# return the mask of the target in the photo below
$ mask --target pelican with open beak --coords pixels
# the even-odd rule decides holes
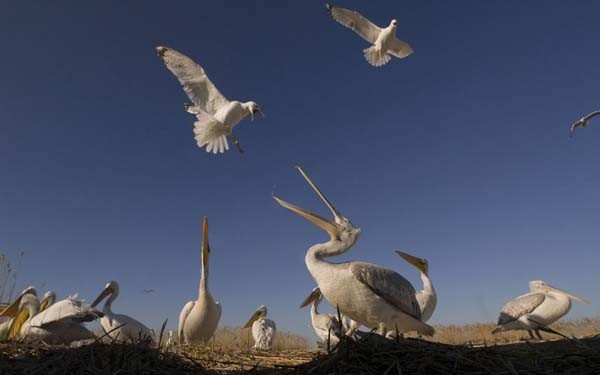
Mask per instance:
[[[258,308],[242,328],[248,328],[252,327],[252,333],[255,344],[254,344],[253,348],[259,350],[271,350],[276,333],[276,325],[274,321],[266,318],[267,314],[267,310],[266,306],[262,305],[258,307]]]
[[[222,308],[220,302],[215,302],[208,288],[209,260],[211,251],[208,239],[208,220],[204,216],[203,221],[202,258],[202,271],[197,300],[187,302],[180,313],[178,329],[179,343],[192,343],[205,342],[214,336],[222,312]]]
[[[418,291],[416,295],[417,300],[421,313],[421,320],[426,323],[432,316],[436,306],[437,302],[436,292],[431,281],[428,274],[429,264],[427,260],[423,258],[416,257],[410,254],[400,251],[395,252],[407,262],[415,267],[420,271],[420,275],[423,283],[423,290]]]
[[[327,262],[324,258],[340,255],[348,251],[358,239],[360,232],[347,218],[341,215],[301,168],[297,169],[328,208],[333,216],[333,221],[277,198],[273,197],[278,204],[311,222],[329,234],[329,241],[311,246],[306,253],[305,262],[309,271],[315,280],[322,294],[332,306],[337,307],[341,313],[358,323],[384,334],[389,330],[415,331],[425,335],[433,335],[435,329],[421,321],[421,315],[414,288],[409,281],[394,271],[378,265],[362,262],[351,262],[335,263]],[[354,334],[349,331],[347,335]]]
[[[497,326],[491,333],[513,330],[527,330],[531,338],[535,339],[533,333],[534,331],[538,339],[543,339],[539,331],[556,334],[565,337],[567,337],[548,326],[560,319],[570,311],[571,305],[571,300],[589,304],[589,300],[577,296],[539,280],[529,282],[530,293],[518,297],[510,301],[504,305],[499,316]]]
[[[91,306],[95,307],[103,300],[108,297],[102,309],[103,316],[100,320],[100,324],[102,328],[109,337],[116,341],[125,342],[154,341],[154,332],[137,320],[127,315],[121,314],[115,314],[112,310],[112,304],[119,295],[119,284],[114,280],[107,283],[102,291]]]

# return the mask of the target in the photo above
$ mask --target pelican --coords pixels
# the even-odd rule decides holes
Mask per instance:
[[[275,201],[285,208],[308,220],[331,235],[329,241],[311,246],[306,253],[305,260],[308,269],[324,296],[332,306],[337,307],[343,314],[356,322],[372,329],[378,329],[378,333],[385,335],[390,330],[396,328],[403,331],[414,331],[430,336],[434,334],[434,329],[422,321],[414,287],[409,281],[394,271],[378,265],[362,262],[331,263],[323,259],[346,253],[357,240],[361,231],[357,228],[345,217],[340,214],[300,167],[296,167],[317,194],[333,214],[334,219],[330,220],[284,201],[274,196]],[[355,332],[349,331],[345,333],[350,336]]]
[[[590,301],[554,287],[540,280],[529,282],[530,293],[525,294],[510,301],[504,305],[499,316],[497,326],[491,333],[513,330],[527,330],[531,338],[535,339],[533,332],[541,339],[540,330],[565,337],[564,335],[550,328],[549,325],[555,322],[568,313],[571,307],[571,299],[583,303],[590,303]]]
[[[119,295],[119,287],[117,282],[113,280],[107,283],[104,289],[90,306],[95,307],[105,298],[109,296],[104,305],[102,311],[103,315],[100,320],[100,324],[103,329],[113,340],[120,341],[130,341],[149,340],[154,341],[154,335],[152,331],[142,323],[131,317],[123,314],[115,314],[111,308],[113,303]]]
[[[300,306],[302,308],[308,305],[312,302],[311,312],[311,322],[316,334],[326,346],[333,347],[338,344],[341,337],[346,331],[348,327],[344,327],[344,320],[342,316],[342,322],[339,321],[338,317],[332,314],[318,313],[317,308],[323,298],[323,296],[318,287],[315,287],[309,296],[304,300]]]
[[[589,120],[594,117],[600,115],[600,110],[596,111],[594,111],[585,116],[572,124],[570,130],[570,137],[573,137],[576,128],[581,127],[585,127],[589,124]]]
[[[19,309],[19,304],[21,299],[24,295],[29,294],[37,295],[36,289],[32,286],[29,286],[22,291],[15,301],[7,306],[6,305],[0,313],[0,318],[8,318],[8,319],[0,323],[0,341],[8,339],[12,323],[14,319],[18,315]]]
[[[420,271],[420,275],[423,283],[424,289],[417,292],[416,297],[421,313],[421,321],[426,322],[431,318],[435,309],[437,302],[436,293],[428,274],[428,261],[425,259],[416,257],[401,251],[396,251],[397,254],[410,264],[416,267]]]
[[[208,220],[204,216],[203,221],[202,260],[202,273],[200,281],[198,299],[194,301],[187,302],[181,311],[179,316],[178,335],[180,343],[191,343],[204,342],[210,339],[214,334],[221,316],[222,308],[220,302],[215,302],[208,288],[209,260],[211,250],[208,239]]]
[[[80,323],[96,320],[101,314],[76,297],[72,296],[48,306],[41,312],[40,303],[35,293],[29,293],[19,297],[19,311],[17,316],[12,322],[8,339],[19,338],[28,342],[36,342],[43,341],[48,344],[68,344],[74,341],[94,338],[93,334]]]
[[[47,291],[40,302],[40,312],[44,311],[46,309],[54,304],[56,300],[56,296],[55,292],[51,291]]]
[[[255,343],[253,348],[259,350],[271,350],[272,348],[274,338],[276,334],[276,325],[274,321],[266,318],[267,312],[266,306],[262,305],[258,307],[258,308],[243,327],[244,328],[252,327],[252,333]]]
[[[238,140],[233,134],[233,128],[244,118],[250,114],[252,121],[256,112],[265,117],[258,105],[252,101],[246,102],[230,101],[224,97],[210,80],[201,66],[197,64],[188,57],[168,47],[158,46],[156,49],[159,56],[166,66],[177,78],[189,98],[195,104],[185,104],[184,106],[187,112],[196,115],[197,120],[194,124],[194,133],[198,147],[206,147],[206,152],[222,153],[229,149],[227,135],[231,138],[240,153],[244,152],[240,145]]]

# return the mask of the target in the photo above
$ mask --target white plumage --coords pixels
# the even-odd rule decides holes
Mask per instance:
[[[276,333],[276,325],[274,321],[266,318],[267,312],[267,306],[261,305],[250,318],[244,326],[246,328],[252,327],[252,333],[255,344],[254,344],[253,348],[259,350],[271,350]]]
[[[580,127],[587,127],[589,123],[589,120],[594,117],[600,115],[600,110],[598,111],[594,111],[583,117],[577,121],[572,124],[570,128],[570,137],[573,137],[575,130]]]
[[[188,57],[168,47],[160,46],[156,48],[159,56],[167,67],[177,78],[193,105],[185,103],[185,110],[197,116],[197,120],[194,124],[194,134],[198,147],[206,147],[206,152],[223,153],[229,149],[227,137],[231,137],[238,150],[244,153],[237,139],[232,132],[234,127],[249,114],[254,120],[254,114],[259,113],[264,116],[258,105],[252,101],[246,102],[230,101],[225,98],[207,76],[203,68]]]
[[[365,58],[371,65],[378,67],[387,64],[391,59],[391,55],[400,58],[404,58],[412,54],[413,50],[409,44],[399,39],[395,36],[397,24],[397,20],[392,20],[389,26],[384,28],[379,27],[363,16],[359,13],[355,11],[326,4],[328,10],[333,19],[342,25],[352,30],[368,42],[373,46],[363,50]]]
[[[540,330],[564,336],[562,334],[548,327],[551,324],[555,322],[568,313],[571,307],[571,299],[585,303],[589,303],[589,301],[560,289],[559,289],[539,280],[529,282],[530,293],[522,295],[510,301],[504,305],[499,316],[497,326],[493,331],[493,333],[512,330],[527,330],[531,338],[534,338],[533,331],[541,339]]]
[[[421,321],[426,322],[431,318],[437,304],[437,299],[436,292],[433,286],[433,284],[428,274],[428,261],[425,259],[416,257],[404,252],[397,251],[395,252],[410,264],[414,266],[419,270],[423,285],[423,289],[417,292],[416,297],[421,313]]]
[[[338,317],[332,314],[319,313],[317,309],[323,298],[323,296],[318,287],[316,287],[300,306],[301,308],[306,306],[312,302],[310,313],[311,315],[311,323],[315,332],[320,339],[325,348],[328,344],[330,348],[332,348],[339,343],[341,337],[349,328],[343,324],[345,318],[341,315],[342,323],[338,318]]]

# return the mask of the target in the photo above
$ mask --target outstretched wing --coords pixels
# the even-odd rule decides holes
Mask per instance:
[[[165,64],[168,69],[176,76],[190,100],[197,106],[205,112],[214,115],[218,109],[229,103],[227,99],[223,96],[207,76],[203,68],[188,57],[168,47],[160,46],[156,48],[159,56]]]
[[[178,335],[179,343],[182,344],[184,339],[183,336],[183,330],[185,321],[190,312],[193,308],[195,304],[195,301],[188,301],[184,306],[180,313],[179,317],[178,330]]]
[[[55,303],[33,317],[30,321],[30,325],[36,327],[41,327],[46,324],[64,320],[70,320],[76,322],[92,321],[97,318],[99,313],[83,302],[83,300],[73,298],[69,298]]]
[[[600,110],[598,111],[594,111],[585,116],[585,119],[588,120],[592,118],[593,117],[600,115]]]
[[[414,52],[410,45],[407,43],[394,37],[390,43],[388,47],[387,53],[388,53],[398,58],[404,58],[410,55]]]
[[[352,30],[367,41],[373,44],[376,40],[380,33],[381,29],[359,13],[351,10],[326,4],[329,14],[339,23]]]
[[[420,310],[416,296],[416,291],[410,282],[394,271],[389,269],[368,263],[358,262],[352,262],[350,268],[355,277],[382,298],[405,313],[420,321],[421,317]]]
[[[518,297],[510,301],[503,306],[498,319],[498,325],[503,325],[516,320],[522,316],[530,313],[536,309],[545,299],[545,294],[536,292],[537,293],[529,293]]]
[[[583,122],[581,121],[583,120],[578,120],[571,125],[570,130],[570,137],[574,137],[573,136],[575,132],[576,128],[581,127]]]
[[[195,122],[193,131],[198,147],[202,148],[202,147],[206,146],[206,152],[218,153],[222,153],[230,149],[229,148],[227,137],[231,132],[229,128],[220,122],[205,114],[201,114],[197,116],[197,121]]]

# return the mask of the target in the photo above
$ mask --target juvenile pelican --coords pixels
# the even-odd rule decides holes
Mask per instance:
[[[117,282],[113,280],[106,284],[104,289],[92,304],[91,307],[96,307],[105,297],[110,296],[105,303],[102,310],[103,315],[100,320],[100,324],[104,331],[113,339],[117,341],[132,341],[136,342],[140,340],[150,340],[154,341],[154,335],[152,331],[143,324],[132,317],[122,314],[117,314],[113,313],[111,308],[113,303],[119,295],[119,287]]]
[[[395,252],[410,264],[414,266],[420,271],[420,275],[424,286],[423,290],[417,292],[416,296],[419,306],[421,314],[421,321],[426,322],[430,319],[435,309],[437,302],[436,292],[428,275],[428,261],[425,259],[416,257],[404,252],[398,251]]]
[[[190,343],[203,342],[209,340],[214,334],[221,316],[222,308],[219,302],[215,302],[208,288],[209,260],[211,251],[208,239],[208,220],[204,216],[203,221],[202,260],[202,273],[200,281],[198,299],[195,301],[189,301],[183,308],[179,315],[178,335],[180,343]]]
[[[303,308],[312,302],[311,313],[311,322],[317,336],[321,339],[325,346],[333,347],[339,343],[340,335],[343,335],[347,329],[344,329],[343,322],[339,321],[338,317],[332,314],[319,313],[317,310],[318,306],[324,297],[317,286],[306,299],[302,303],[299,308]]]
[[[573,300],[585,303],[590,303],[589,301],[560,289],[554,287],[542,281],[538,280],[529,282],[530,293],[518,297],[510,301],[504,305],[499,316],[497,326],[491,333],[513,330],[527,330],[531,338],[534,339],[533,332],[542,340],[539,330],[555,334],[565,337],[562,334],[550,328],[549,325],[555,322],[568,313],[571,307],[571,300]]]
[[[575,130],[579,127],[585,127],[589,124],[589,120],[594,117],[600,115],[600,110],[596,111],[594,111],[585,116],[572,124],[570,128],[570,137],[573,137]]]
[[[253,347],[254,349],[263,350],[271,350],[272,348],[274,338],[276,334],[276,325],[274,321],[266,318],[267,312],[267,308],[263,305],[261,305],[250,318],[243,327],[244,328],[252,327],[252,333],[255,343]]]
[[[296,167],[334,216],[334,221],[330,220],[274,197],[277,203],[308,220],[331,235],[329,241],[311,246],[306,253],[305,261],[308,269],[324,296],[332,306],[336,307],[345,315],[356,322],[372,329],[377,328],[379,333],[385,335],[388,331],[396,328],[403,331],[415,331],[430,336],[434,334],[434,329],[421,321],[421,316],[414,287],[403,277],[394,271],[378,265],[362,262],[331,263],[323,259],[345,253],[357,241],[361,229],[353,227],[350,221],[339,213],[303,171],[300,167]],[[351,331],[346,335],[352,335]]]
[[[68,344],[74,341],[94,338],[93,334],[80,323],[95,320],[101,313],[95,311],[81,300],[73,296],[55,303],[40,312],[40,303],[34,293],[22,295],[19,302],[19,313],[13,321],[8,338],[13,339],[19,338],[29,342],[43,341],[48,344]]]

